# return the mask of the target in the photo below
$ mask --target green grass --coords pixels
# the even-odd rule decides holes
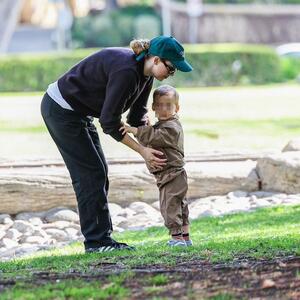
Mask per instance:
[[[65,280],[61,282],[57,280],[59,282],[45,284],[39,287],[32,284],[25,283],[17,284],[8,292],[3,293],[0,297],[1,300],[18,300],[55,299],[76,299],[80,300],[85,299],[115,299],[129,297],[129,290],[121,286],[122,282],[116,282],[112,281],[105,284],[96,281],[88,282],[76,279],[77,280]]]
[[[300,85],[273,85],[269,86],[247,87],[189,88],[179,89],[180,99],[180,109],[179,113],[184,129],[186,154],[205,151],[261,151],[280,150],[292,139],[300,135],[300,123],[299,119],[300,109]],[[0,140],[2,157],[44,156],[53,157],[59,154],[47,131],[40,114],[39,106],[43,94],[31,94],[25,93],[5,94],[1,93],[0,98]],[[99,123],[96,119],[95,124],[98,129],[104,152],[113,157],[120,156],[126,157],[139,156],[127,147],[117,143],[110,137],[102,133]],[[155,122],[154,113],[150,110],[150,118],[153,124]],[[27,147],[19,147],[20,142]],[[149,109],[151,105],[151,96],[149,102]],[[9,137],[10,143],[5,143]]]
[[[30,257],[16,259],[12,261],[0,263],[0,279],[18,279],[21,283],[30,280],[32,285],[35,278],[39,278],[38,272],[49,272],[58,276],[64,274],[77,273],[83,275],[97,276],[101,275],[101,263],[110,264],[112,271],[119,270],[118,263],[122,265],[124,271],[119,275],[114,275],[106,278],[101,284],[105,287],[103,297],[109,298],[109,292],[124,298],[128,291],[123,283],[134,276],[132,268],[147,268],[155,266],[172,268],[179,262],[199,262],[203,260],[208,260],[212,263],[229,262],[237,258],[260,259],[271,259],[279,256],[300,255],[300,234],[299,230],[300,224],[300,206],[282,206],[258,210],[250,213],[242,213],[220,217],[208,217],[193,221],[191,225],[191,233],[195,246],[184,250],[168,248],[165,244],[168,238],[166,230],[160,226],[143,231],[131,231],[113,235],[116,239],[137,246],[137,252],[123,251],[113,253],[91,254],[84,255],[82,245],[76,243],[61,249],[36,253]],[[99,287],[99,282],[87,281],[79,277],[77,282],[67,281],[55,282],[48,285],[40,285],[36,288],[27,286],[28,298],[18,298],[24,291],[24,286],[17,285],[1,294],[0,299],[31,299],[31,294],[40,295],[52,292],[56,299],[63,299],[73,293],[86,293],[90,298]],[[152,294],[160,291],[159,287],[168,283],[169,279],[166,275],[159,274],[143,282],[147,285],[145,292]],[[70,288],[74,286],[74,291]]]

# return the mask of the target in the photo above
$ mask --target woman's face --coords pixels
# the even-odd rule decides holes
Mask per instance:
[[[164,60],[158,57],[154,57],[152,69],[152,74],[157,80],[161,81],[169,77],[169,76],[173,76],[176,70],[169,60]]]

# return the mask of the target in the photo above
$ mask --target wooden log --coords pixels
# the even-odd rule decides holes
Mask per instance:
[[[64,165],[60,161],[57,165],[52,162],[42,164],[30,165],[25,163],[9,167],[2,161],[0,169],[0,213],[4,213],[15,214],[26,211],[43,211],[57,206],[76,207],[76,202],[68,172]],[[213,195],[223,195],[231,191],[236,190],[254,191],[258,189],[258,178],[255,170],[256,162],[252,160],[245,161],[206,162],[192,161],[186,163],[186,168],[188,175],[189,187],[188,198],[191,199]],[[148,171],[144,164],[140,162],[124,163],[115,163],[110,163],[109,170],[110,189],[109,196],[109,201],[115,203],[125,206],[135,201],[144,201],[150,204],[158,199],[158,190],[156,186],[154,178]]]

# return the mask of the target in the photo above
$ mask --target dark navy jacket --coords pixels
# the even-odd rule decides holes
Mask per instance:
[[[145,115],[147,112],[147,102],[153,83],[153,77],[145,77],[143,74],[144,61],[136,62],[135,55],[131,49],[123,48],[106,48],[95,53],[82,60],[62,76],[58,81],[58,87],[63,97],[75,111],[87,115],[99,118],[100,123],[105,133],[109,134],[118,141],[122,140],[123,136],[119,130],[121,126],[121,115],[130,108],[127,118],[127,122],[132,126],[136,127],[145,125],[146,120]]]

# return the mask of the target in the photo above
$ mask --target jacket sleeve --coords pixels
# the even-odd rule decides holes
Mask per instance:
[[[164,148],[174,146],[178,141],[179,136],[179,132],[174,127],[170,127],[156,128],[152,126],[140,126],[138,128],[136,137],[137,139],[142,145],[147,146],[151,146],[155,148]]]
[[[115,140],[120,141],[123,139],[123,135],[119,130],[122,125],[121,120],[124,109],[127,101],[135,91],[137,87],[137,75],[132,71],[123,71],[121,72],[117,72],[110,74],[107,85],[106,90],[106,94],[104,103],[101,112],[99,120],[104,133],[111,135]]]
[[[127,116],[127,123],[132,126],[137,127],[139,126],[146,125],[147,118],[146,116],[148,112],[147,105],[148,99],[152,88],[153,82],[153,78],[151,78],[146,84],[143,91],[142,92],[139,97],[131,107],[129,112]]]

